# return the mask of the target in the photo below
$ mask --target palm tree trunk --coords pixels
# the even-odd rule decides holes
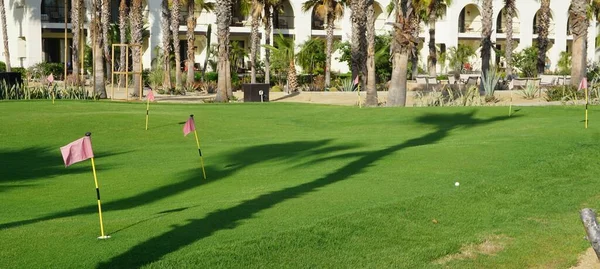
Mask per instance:
[[[186,83],[189,89],[194,83],[194,74],[195,52],[194,44],[195,42],[195,35],[194,33],[196,25],[196,19],[194,15],[195,5],[195,0],[188,0],[187,3],[188,10],[187,27],[187,46],[188,44],[187,53],[187,60],[186,64],[187,68],[187,76]]]
[[[326,51],[326,55],[325,78],[325,88],[329,88],[331,83],[331,58],[333,51],[333,40],[335,24],[334,23],[334,18],[332,15],[333,11],[331,5],[332,5],[338,2],[332,1],[327,2],[330,3],[327,11],[325,20],[327,21],[327,30]]]
[[[506,46],[505,50],[506,70],[505,72],[507,77],[512,77],[512,61],[513,39],[513,20],[515,9],[515,0],[506,0],[506,20],[505,24],[506,30]]]
[[[92,16],[91,27],[93,43],[92,44],[94,54],[93,57],[94,66],[93,70],[94,80],[94,93],[103,99],[107,97],[105,85],[104,68],[104,61],[102,23],[101,13],[102,7],[102,3],[99,1],[93,1],[91,6],[92,8]]]
[[[212,24],[208,24],[207,26],[206,37],[207,42],[206,49],[206,55],[203,66],[202,71],[202,77],[201,75],[203,82],[205,79],[205,74],[207,67],[208,61],[211,55],[211,42],[212,28]]]
[[[375,62],[375,29],[374,22],[375,24],[374,7],[374,0],[368,0],[367,3],[368,6],[367,11],[367,27],[366,37],[368,45],[367,48],[367,76],[366,97],[365,106],[377,106],[378,102],[376,85]]]
[[[267,45],[271,45],[272,20],[271,11],[271,5],[267,2],[264,7],[264,11],[265,21],[264,25],[265,29],[265,44]],[[270,50],[265,50],[265,58],[264,62],[265,66],[265,82],[266,84],[270,84],[270,57],[271,53]]]
[[[112,60],[110,47],[111,45],[109,38],[109,34],[110,18],[111,15],[110,10],[110,0],[102,0],[101,7],[101,14],[102,36],[102,40],[104,55],[105,63],[104,61],[106,72],[106,78],[112,78]]]
[[[120,43],[123,44],[127,43],[127,35],[128,13],[128,8],[125,0],[121,0],[119,7],[119,25]],[[126,54],[125,47],[120,47],[119,50],[120,55],[119,56],[119,72],[125,72],[126,68],[128,68],[126,65]],[[125,80],[125,75],[119,75],[119,79],[118,83],[119,87],[123,87]]]
[[[570,19],[573,36],[572,63],[571,77],[572,77],[571,81],[572,85],[577,86],[586,75],[587,59],[587,46],[586,41],[588,32],[589,22],[587,18],[587,0],[573,0],[572,3],[570,12],[571,20]]]
[[[538,74],[543,74],[545,70],[546,57],[546,53],[548,49],[549,42],[548,38],[549,30],[550,0],[542,0],[540,9],[538,13],[538,30],[537,28],[538,36],[537,43],[538,49],[537,70]]]
[[[298,86],[297,78],[297,74],[294,61],[293,58],[290,62],[288,69],[288,73],[287,77],[288,85],[289,92],[294,92]]]
[[[228,59],[229,24],[231,20],[231,0],[220,0],[216,2],[217,29],[218,45],[218,87],[215,101],[220,102],[227,102],[229,98],[228,93],[228,75],[230,67]]]
[[[488,72],[490,66],[491,52],[492,43],[491,41],[492,27],[492,23],[493,9],[492,0],[483,0],[482,28],[482,48],[481,52],[482,64],[481,68],[483,76],[487,75],[487,70]]]
[[[409,57],[409,53],[416,44],[416,40],[412,40],[414,31],[418,31],[414,27],[413,21],[415,14],[414,14],[411,0],[398,0],[395,10],[395,15],[394,34],[391,46],[392,52],[392,75],[388,95],[387,106],[393,107],[396,106],[406,106],[407,77],[407,65]]]
[[[418,75],[418,66],[419,54],[418,46],[414,45],[416,46],[412,46],[411,57],[410,56],[411,61],[412,75],[412,79],[415,79]],[[413,16],[411,20],[411,21],[413,25],[412,27],[416,30],[412,32],[412,38],[415,40],[419,40],[420,23],[420,19],[416,16]]]
[[[0,0],[0,21],[2,29],[3,35],[4,50],[5,58],[6,70],[7,72],[11,72],[10,54],[9,50],[9,46],[7,30],[6,13],[5,9],[4,0]]]
[[[172,36],[173,42],[173,46],[175,61],[175,67],[176,89],[181,89],[182,85],[182,81],[181,80],[182,76],[181,71],[181,62],[179,32],[179,27],[180,5],[180,0],[172,0],[172,9],[171,26],[171,30],[173,37]]]
[[[429,28],[429,35],[430,39],[428,45],[429,50],[428,61],[428,70],[429,76],[436,77],[437,75],[437,52],[435,36],[436,32],[436,24],[437,18],[435,12],[435,10],[438,8],[433,4],[434,6],[430,8],[430,12],[428,20]],[[437,3],[437,1],[432,1],[432,3]]]
[[[352,26],[351,59],[352,78],[361,77],[359,87],[363,90],[365,85],[366,59],[366,53],[365,48],[367,48],[365,32],[366,33],[366,0],[354,0],[350,3],[352,12],[351,16]]]
[[[131,30],[130,28],[131,36],[131,43],[141,45],[142,43],[143,18],[142,11],[142,0],[133,0],[131,8]],[[142,83],[141,78],[141,71],[142,73],[141,64],[141,46],[132,46],[132,53],[133,67],[132,69],[134,73],[133,78],[133,92],[138,93]]]
[[[253,0],[251,14],[251,40],[250,57],[251,83],[256,83],[256,63],[258,47],[260,42],[259,36],[260,14],[262,12],[262,8],[257,0]]]
[[[168,0],[162,0],[161,7],[161,21],[162,43],[162,56],[164,72],[163,81],[163,90],[165,89],[168,91],[170,91],[172,87],[171,80],[171,71],[170,56],[171,52],[170,50],[171,40],[171,36],[170,27],[171,17],[170,10],[168,4]]]
[[[80,34],[81,30],[80,25],[80,20],[82,15],[83,9],[81,4],[81,0],[72,0],[71,18],[72,28],[71,32],[73,37],[72,48],[72,63],[74,83],[76,85],[80,85],[80,75],[79,77],[80,67],[79,63],[80,59],[80,49],[83,49],[83,44],[81,44]]]

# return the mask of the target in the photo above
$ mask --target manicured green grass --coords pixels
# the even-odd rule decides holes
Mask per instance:
[[[435,268],[566,268],[576,263],[577,256],[589,247],[577,212],[583,207],[599,207],[600,108],[590,109],[590,129],[584,130],[582,107],[522,107],[509,119],[506,107],[373,109],[276,103],[264,104],[206,105],[151,104],[149,131],[144,130],[145,104],[97,102],[0,102],[0,268],[214,268],[348,267]],[[94,184],[89,160],[65,168],[58,148],[82,136],[87,130],[91,132],[102,197],[105,229],[112,239],[99,241],[99,227]],[[190,113],[195,115],[209,179],[203,180],[193,134],[183,138],[182,125]],[[463,247],[486,241],[498,248],[490,254],[458,255]]]

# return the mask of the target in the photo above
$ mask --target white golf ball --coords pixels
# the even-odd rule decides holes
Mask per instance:
[[[455,185],[457,187],[461,184],[459,182],[455,182],[454,186]]]

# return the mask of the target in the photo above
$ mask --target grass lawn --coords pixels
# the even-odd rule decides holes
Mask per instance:
[[[29,102],[0,102],[0,268],[277,268],[286,267],[339,268],[566,268],[577,263],[577,256],[589,247],[579,216],[579,209],[600,207],[600,143],[600,108],[590,108],[590,129],[584,130],[582,107],[522,107],[509,119],[506,107],[452,108],[362,108],[283,103],[216,105],[151,104],[149,131],[144,130],[145,104],[65,101],[33,101]],[[86,131],[91,131],[102,201],[105,229],[112,239],[96,240],[100,233],[94,184],[89,160],[65,168],[58,148],[83,136]],[[202,145],[208,179],[204,181],[193,135],[183,136],[182,127],[189,114],[194,114]]]

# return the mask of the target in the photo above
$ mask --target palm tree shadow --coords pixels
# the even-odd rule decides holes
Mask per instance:
[[[157,261],[166,255],[211,235],[216,232],[225,229],[234,229],[243,220],[251,218],[256,214],[288,199],[297,198],[337,182],[347,179],[385,157],[391,154],[407,148],[435,143],[448,136],[450,131],[459,128],[470,128],[509,119],[507,116],[484,119],[473,118],[474,112],[469,113],[445,114],[430,114],[417,118],[417,122],[426,125],[432,125],[436,127],[435,131],[427,134],[381,150],[361,152],[356,160],[351,161],[343,167],[312,181],[295,186],[264,194],[256,198],[244,201],[237,205],[227,209],[215,211],[200,219],[190,219],[186,224],[179,226],[139,244],[119,255],[99,264],[97,268],[121,268],[140,267]],[[246,156],[230,156],[234,159]]]

